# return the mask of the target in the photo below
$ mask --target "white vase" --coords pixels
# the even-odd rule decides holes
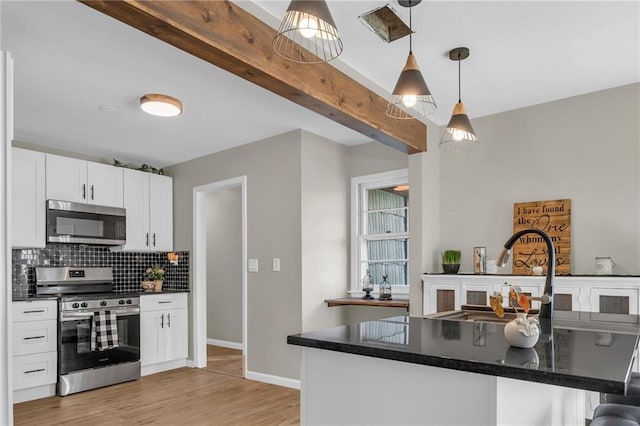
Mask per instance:
[[[526,313],[517,313],[516,318],[505,325],[504,330],[504,334],[506,339],[511,346],[522,348],[531,348],[538,342],[540,331],[539,324],[537,318],[528,318]]]

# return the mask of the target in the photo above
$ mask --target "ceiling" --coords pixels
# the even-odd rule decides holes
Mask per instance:
[[[15,61],[15,136],[18,140],[136,164],[145,163],[161,167],[300,128],[349,146],[371,141],[364,136],[125,25],[86,6],[72,1],[17,2],[3,0],[0,4],[2,49],[11,51]],[[438,125],[445,124],[457,99],[457,67],[446,55],[453,47],[468,46],[472,55],[462,63],[462,95],[471,119],[518,108],[640,81],[640,2],[585,1],[553,2],[529,1],[424,1],[413,9],[414,51],[439,109],[428,118]],[[386,98],[396,81],[408,53],[408,38],[385,44],[357,20],[357,16],[386,3],[382,1],[327,1],[343,39],[345,52],[331,64]],[[138,109],[138,97],[151,92],[168,94],[182,99],[185,111],[180,117],[165,119],[149,116]],[[275,28],[289,1],[260,0],[235,2]],[[388,3],[408,22],[408,10],[392,1]],[[102,112],[100,106],[114,107],[118,112]]]

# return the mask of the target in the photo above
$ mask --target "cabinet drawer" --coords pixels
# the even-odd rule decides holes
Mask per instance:
[[[13,357],[13,361],[14,379],[13,384],[15,390],[56,383],[57,379],[57,351],[38,354],[18,356]]]
[[[13,316],[13,323],[18,322],[56,319],[57,315],[57,301],[53,300],[39,300],[37,301],[25,301],[13,302],[12,306]]]
[[[13,355],[22,355],[33,354],[52,351],[56,350],[57,320],[47,320],[43,321],[19,322],[13,324]]]
[[[141,311],[151,311],[173,309],[187,309],[187,293],[178,293],[176,294],[141,295],[140,300],[140,305]]]

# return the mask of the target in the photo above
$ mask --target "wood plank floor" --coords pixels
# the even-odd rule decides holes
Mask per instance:
[[[243,356],[241,350],[232,349],[211,345],[207,345],[207,365],[206,370],[223,374],[227,374],[237,377],[244,377],[243,370]]]
[[[204,425],[299,425],[299,391],[283,387],[263,383],[203,369],[182,368],[143,377],[137,381],[107,387],[64,397],[51,397],[14,405],[14,421],[16,425]]]

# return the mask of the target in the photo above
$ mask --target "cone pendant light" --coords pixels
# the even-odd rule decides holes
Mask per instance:
[[[410,19],[410,51],[405,65],[400,75],[393,91],[385,112],[388,116],[399,119],[409,119],[425,116],[435,111],[436,107],[435,101],[421,73],[416,59],[412,52],[412,17],[411,8],[421,2],[421,0],[399,0],[399,4],[405,7],[409,7]]]
[[[466,109],[461,100],[460,79],[460,62],[469,56],[469,49],[465,47],[461,47],[453,49],[449,53],[449,58],[454,61],[458,61],[458,77],[459,99],[453,110],[451,118],[443,134],[439,144],[440,148],[445,151],[467,151],[479,144],[477,136],[468,117]]]
[[[343,44],[336,26],[325,0],[292,0],[289,5],[278,31],[273,41],[274,51],[281,56],[294,62],[309,64],[327,62],[339,56],[343,50]]]

